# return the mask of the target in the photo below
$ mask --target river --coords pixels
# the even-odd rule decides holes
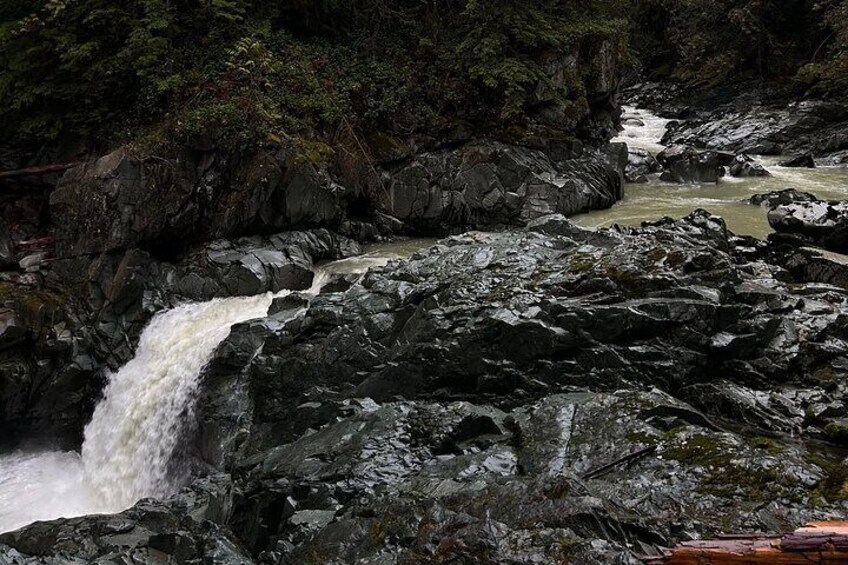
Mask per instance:
[[[767,177],[735,178],[725,177],[716,184],[686,185],[667,183],[659,180],[659,174],[651,175],[649,182],[644,184],[626,184],[624,192],[624,199],[609,209],[591,212],[574,218],[579,224],[589,227],[599,227],[617,224],[637,226],[644,221],[655,220],[663,216],[681,217],[700,207],[724,218],[730,230],[736,233],[763,238],[772,231],[767,221],[767,209],[747,204],[743,201],[755,194],[790,188],[812,193],[822,200],[843,200],[848,198],[848,167],[819,167],[815,169],[778,167],[776,163],[784,158],[754,156],[773,176]],[[655,155],[664,149],[660,142],[668,120],[660,118],[645,110],[625,107],[624,117],[627,124],[615,141],[626,142],[629,146],[644,149]],[[637,118],[643,126],[626,118]]]

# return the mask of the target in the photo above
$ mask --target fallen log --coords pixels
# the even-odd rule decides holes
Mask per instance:
[[[646,565],[825,565],[848,565],[848,522],[842,521],[833,522],[815,522],[783,536],[769,536],[763,535],[741,536],[735,535],[710,540],[686,542],[658,557],[645,558]]]
[[[0,171],[0,179],[30,176],[40,176],[63,172],[78,165],[80,162],[69,162],[71,163],[52,164],[50,165],[36,166],[13,170],[4,171]]]

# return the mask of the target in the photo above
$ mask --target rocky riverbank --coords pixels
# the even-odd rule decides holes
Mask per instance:
[[[542,218],[520,232],[451,237],[405,261],[378,268],[343,292],[324,292],[296,319],[282,325],[280,314],[235,327],[205,372],[195,455],[213,474],[168,501],[144,502],[117,516],[58,520],[0,536],[7,558],[91,560],[122,555],[140,562],[169,557],[180,563],[211,555],[226,563],[401,561],[461,559],[480,562],[575,560],[582,563],[634,563],[652,548],[725,531],[779,531],[812,520],[844,516],[844,468],[838,446],[845,444],[845,357],[847,349],[848,279],[825,285],[784,269],[784,249],[728,233],[720,218],[699,211],[681,220],[665,219],[640,229],[587,231],[558,216]]]
[[[282,144],[236,164],[213,150],[198,150],[171,161],[139,156],[126,147],[68,170],[49,199],[50,235],[33,248],[16,236],[0,241],[5,270],[0,275],[0,422],[6,449],[27,443],[76,450],[107,375],[132,359],[142,330],[156,312],[182,302],[310,288],[320,263],[359,254],[366,242],[403,235],[460,234],[359,277],[335,276],[315,298],[295,293],[274,301],[266,316],[233,326],[206,366],[179,454],[189,487],[165,500],[144,500],[120,514],[54,520],[0,535],[0,561],[40,564],[105,560],[236,563],[531,563],[535,562],[632,563],[681,542],[728,532],[785,532],[812,520],[843,518],[848,510],[848,409],[845,404],[848,364],[848,287],[844,202],[823,202],[799,190],[763,195],[751,200],[779,232],[764,241],[731,233],[722,219],[701,209],[681,218],[662,218],[637,228],[583,229],[564,216],[614,205],[623,196],[622,182],[660,173],[674,183],[717,183],[721,177],[769,174],[743,152],[788,136],[801,148],[820,154],[813,136],[830,126],[804,118],[794,131],[765,130],[761,140],[734,125],[740,118],[725,108],[705,125],[691,120],[668,128],[675,144],[655,156],[614,143],[596,148],[549,132],[494,141],[457,135],[450,143],[414,150],[394,144],[374,166],[372,192],[349,190],[320,147]]]

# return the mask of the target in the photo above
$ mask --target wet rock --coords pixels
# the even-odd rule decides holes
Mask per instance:
[[[783,259],[786,268],[798,281],[822,283],[848,289],[848,256],[819,249],[807,247],[799,247]]]
[[[770,209],[798,202],[813,202],[818,200],[816,196],[810,193],[802,192],[792,188],[755,195],[746,200],[750,204],[765,207]]]
[[[361,275],[355,274],[348,274],[346,275],[336,276],[322,286],[320,292],[323,293],[329,293],[344,292],[353,286],[359,279]]]
[[[625,177],[627,182],[636,183],[641,183],[648,182],[648,175],[661,171],[661,167],[656,158],[647,151],[642,149],[634,148],[629,151],[627,166],[625,170]]]
[[[126,511],[115,515],[95,516],[40,522],[19,531],[0,535],[0,561],[36,565],[51,565],[57,563],[91,563],[105,560],[130,563],[191,563],[206,560],[224,565],[247,565],[255,562],[225,526],[232,509],[232,488],[227,477],[218,475],[211,480],[198,481],[192,488],[166,501],[143,501]]]
[[[837,336],[845,297],[828,288],[789,287],[774,276],[791,281],[791,274],[776,266],[735,256],[734,245],[722,220],[701,211],[681,221],[666,219],[635,230],[584,230],[556,215],[533,222],[526,233],[472,234],[447,240],[408,262],[373,270],[344,293],[318,295],[303,316],[284,327],[265,326],[249,368],[230,374],[236,380],[248,377],[250,397],[255,404],[246,450],[259,449],[278,437],[293,438],[321,426],[322,412],[311,412],[318,420],[293,420],[286,415],[305,403],[332,404],[345,397],[368,396],[379,402],[402,396],[410,399],[456,396],[467,398],[497,397],[499,406],[520,402],[564,385],[593,387],[660,386],[669,390],[701,380],[705,374],[732,375],[735,380],[776,383],[805,377],[832,365],[847,347],[841,337],[834,341],[822,331],[822,324]]]
[[[620,142],[606,144],[601,150],[611,167],[618,172],[622,183],[626,181],[626,172],[629,162],[629,153],[627,144]]]
[[[621,182],[618,174],[604,159],[594,156],[561,160],[540,150],[498,143],[479,142],[465,145],[458,149],[423,154],[393,173],[389,189],[392,195],[391,215],[413,226],[434,228],[463,227],[469,228],[502,225],[523,225],[536,218],[551,213],[570,215],[589,210],[609,207],[621,198]]]
[[[324,163],[313,163],[303,156],[303,148],[292,146],[258,154],[247,162],[239,162],[234,157],[207,151],[187,154],[171,161],[137,156],[127,147],[66,172],[50,199],[50,210],[56,234],[58,256],[65,257],[145,246],[169,257],[191,244],[249,232],[267,233],[304,225],[336,226],[344,219],[347,202],[355,196],[332,180]]]
[[[683,144],[708,149],[766,155],[811,153],[821,155],[844,149],[848,140],[845,135],[848,106],[838,102],[823,100],[811,100],[775,106],[766,104],[761,100],[746,100],[743,92],[738,103],[715,105],[703,112],[698,112],[698,118],[680,122],[668,129],[662,141],[664,145]]]
[[[848,202],[828,202],[815,200],[808,202],[797,202],[777,207],[771,210],[768,215],[769,223],[773,229],[780,233],[800,236],[814,245],[839,253],[848,253]]]
[[[104,369],[116,370],[133,357],[138,339],[147,323],[157,311],[188,301],[293,289],[308,289],[312,282],[315,262],[343,258],[361,251],[358,244],[325,229],[214,242],[194,248],[172,262],[158,260],[142,250],[118,251],[91,258],[58,259],[36,273],[9,273],[10,280],[0,282],[6,331],[0,341],[0,426],[5,430],[1,442],[13,448],[22,437],[34,442],[49,438],[50,443],[66,449],[78,449],[84,427],[105,383]]]
[[[676,146],[666,149],[657,156],[657,160],[662,166],[664,170],[660,178],[664,181],[685,184],[716,183],[724,174],[724,167],[731,164],[734,158],[732,154],[713,151],[700,152],[690,147],[682,146]]]
[[[35,272],[40,268],[45,265],[49,256],[48,252],[43,251],[24,256],[20,261],[19,264],[20,269],[27,272]]]
[[[559,215],[537,218],[524,230],[502,233],[474,233],[448,238],[406,260],[375,268],[342,292],[319,294],[306,306],[293,295],[275,305],[281,311],[234,327],[203,373],[193,453],[202,459],[196,467],[228,472],[164,502],[145,501],[117,517],[95,516],[35,525],[0,537],[6,555],[92,560],[135,551],[142,562],[159,552],[176,562],[211,554],[242,561],[300,563],[318,556],[326,563],[433,561],[631,563],[654,548],[725,531],[782,531],[810,520],[845,516],[848,506],[836,485],[846,392],[848,295],[842,288],[797,279],[778,247],[731,236],[722,220],[700,210],[682,219],[665,218],[636,228],[585,230]]]
[[[815,159],[811,153],[807,153],[802,155],[779,162],[778,165],[783,167],[806,168],[815,168]]]
[[[844,150],[828,154],[820,158],[819,161],[822,165],[827,166],[836,166],[848,164],[848,150]]]
[[[268,314],[270,316],[283,312],[296,310],[307,307],[309,303],[309,298],[299,293],[293,293],[283,297],[275,298],[274,299],[269,309]]]
[[[734,177],[756,177],[771,176],[771,174],[760,164],[746,154],[740,154],[735,157],[729,168],[730,175]]]

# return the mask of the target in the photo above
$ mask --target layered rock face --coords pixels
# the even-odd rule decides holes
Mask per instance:
[[[144,502],[118,516],[60,520],[0,536],[0,554],[43,564],[53,559],[165,559],[185,564],[207,551],[223,563],[502,562],[638,563],[637,556],[683,540],[725,531],[777,531],[848,512],[843,496],[844,467],[827,442],[844,442],[848,298],[844,287],[808,282],[783,267],[786,257],[775,247],[729,234],[720,219],[699,211],[681,220],[666,219],[635,229],[584,231],[560,216],[542,218],[519,232],[454,236],[404,261],[373,270],[344,291],[319,294],[308,307],[293,298],[276,306],[268,318],[235,326],[206,371],[198,412],[197,457],[222,474],[195,483],[188,491],[160,503]]]
[[[141,158],[124,148],[65,173],[50,199],[59,256],[71,256],[138,247],[144,247],[176,252],[193,243],[252,232],[278,232],[294,226],[321,225],[327,227],[338,226],[344,217],[345,203],[357,197],[331,179],[325,168],[310,162],[303,151],[290,147],[259,153],[248,162],[238,163],[215,151],[187,151],[176,159]]]
[[[547,151],[497,143],[471,143],[457,150],[445,150],[420,155],[391,174],[388,189],[390,193],[390,214],[420,229],[522,225],[536,218],[553,213],[572,215],[590,210],[610,207],[622,197],[622,180],[624,163],[611,164],[601,156],[588,154],[570,144],[549,146]]]
[[[778,154],[799,155],[810,153],[824,157],[844,151],[848,145],[846,126],[848,122],[848,107],[837,102],[817,101],[803,101],[787,107],[752,106],[740,103],[738,108],[722,108],[694,119],[672,123],[663,139],[664,144],[684,144],[700,148],[756,154],[774,155]],[[808,166],[812,158],[806,157],[803,166]]]

